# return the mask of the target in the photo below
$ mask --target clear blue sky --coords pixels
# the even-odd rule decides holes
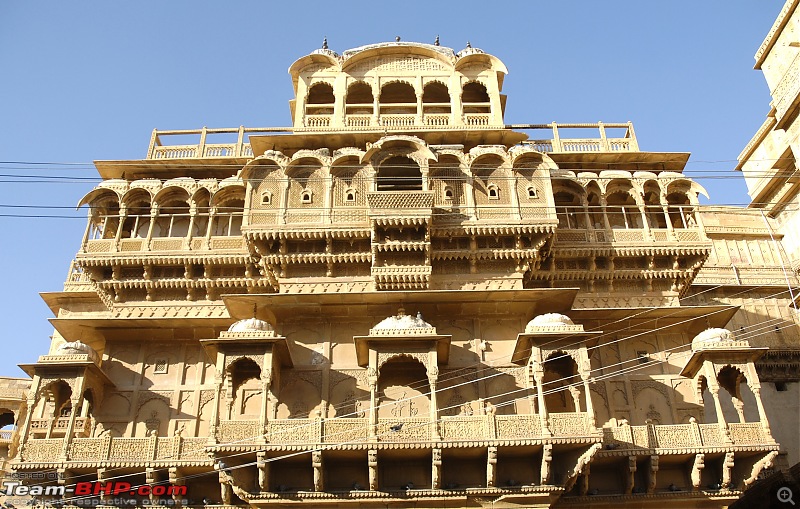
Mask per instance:
[[[296,59],[319,47],[325,35],[334,51],[395,39],[432,43],[438,34],[442,45],[461,50],[467,41],[504,61],[510,71],[503,91],[509,95],[505,120],[510,123],[633,121],[642,150],[692,153],[688,172],[716,171],[732,178],[698,180],[710,191],[713,203],[748,203],[744,184],[733,171],[737,155],[760,125],[769,109],[769,94],[761,73],[753,70],[753,56],[784,3],[777,0],[677,0],[666,2],[619,1],[499,2],[472,1],[336,2],[191,2],[185,1],[77,2],[1,1],[0,7],[0,161],[88,163],[100,159],[139,159],[145,156],[152,129],[290,125],[288,103],[293,93],[287,67]],[[34,361],[49,348],[50,314],[37,292],[60,290],[85,228],[85,211],[0,208],[0,214],[70,215],[69,219],[0,218],[0,259],[5,277],[0,301],[5,333],[0,375],[23,376],[15,364]],[[0,177],[0,205],[74,206],[95,183],[10,183],[20,179]],[[42,165],[37,169],[2,163],[0,173],[95,177],[95,171],[87,166]]]

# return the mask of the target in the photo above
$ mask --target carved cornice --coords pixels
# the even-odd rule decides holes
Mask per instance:
[[[768,350],[755,364],[758,375],[761,382],[797,382],[800,378],[800,350]]]

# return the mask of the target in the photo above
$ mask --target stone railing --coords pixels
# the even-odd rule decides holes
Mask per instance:
[[[408,418],[386,419],[379,419],[377,430],[378,441],[383,442],[426,442],[431,440],[432,434],[432,424],[429,419],[419,418]]]
[[[648,244],[667,242],[673,243],[677,241],[686,242],[705,242],[706,238],[700,227],[673,229],[675,230],[661,229],[654,229],[646,230],[642,228],[598,229],[581,229],[573,228],[569,229],[559,227],[556,231],[556,242],[565,244],[582,243],[592,244],[597,243],[625,243]]]
[[[406,113],[408,114],[382,114],[379,120],[381,125],[385,127],[408,127],[416,125],[417,114]]]
[[[369,424],[367,418],[337,418],[324,421],[322,427],[323,432],[322,443],[362,443],[368,439]]]
[[[152,134],[147,159],[218,158],[253,157],[252,147],[244,140],[247,134],[283,133],[291,132],[291,128],[248,128],[241,126],[237,128],[207,128],[188,130],[154,130]],[[198,144],[181,144],[171,145],[162,143],[172,136],[195,136],[200,139]],[[218,135],[225,135],[227,143],[209,143],[212,138]],[[227,142],[232,136],[236,136],[236,142]]]
[[[345,125],[348,127],[368,127],[372,125],[373,114],[348,114],[345,118]]]
[[[447,416],[441,418],[439,426],[442,439],[450,441],[467,440],[484,440],[490,438],[493,433],[491,431],[492,427],[488,416]]]
[[[424,117],[424,124],[430,126],[448,126],[450,122],[450,114],[425,114]]]
[[[209,460],[205,450],[209,439],[202,437],[195,438],[169,437],[114,438],[109,436],[91,438],[74,438],[70,443],[67,459],[71,461],[91,461],[95,462],[110,461],[144,462],[149,461],[162,461]],[[52,462],[60,462],[64,439],[56,438],[54,439],[29,439],[24,443],[23,461]]]
[[[571,412],[569,413],[553,413],[549,414],[549,426],[552,433],[557,436],[583,436],[593,431],[589,424],[589,414],[582,412]]]
[[[258,420],[221,420],[217,428],[216,434],[218,442],[227,443],[235,443],[244,442],[248,443],[256,441],[261,435]]]
[[[476,114],[475,113],[469,114],[469,113],[464,115],[464,121],[465,125],[472,127],[481,127],[490,125],[490,114],[486,113]]]
[[[603,429],[605,443],[608,449],[677,449],[726,446],[735,445],[775,445],[774,440],[766,434],[761,423],[751,423],[730,423],[725,430],[717,424],[701,424],[695,423],[667,425],[620,426]]]
[[[321,423],[321,419],[276,419],[268,422],[267,427],[266,439],[268,443],[281,444],[306,443],[320,443],[322,434]]]
[[[534,438],[542,436],[541,419],[539,415],[498,415],[495,419],[496,434],[498,439],[511,439]]]
[[[307,128],[325,128],[330,127],[331,123],[332,115],[311,115],[307,114],[304,118],[304,126]]]
[[[186,237],[153,237],[149,244],[145,238],[121,238],[115,246],[115,239],[105,239],[87,240],[81,254],[124,253],[153,252],[166,252],[183,251],[190,247],[192,251],[227,251],[246,252],[246,243],[243,237],[236,235],[230,236],[212,236],[208,240],[204,237],[191,239],[191,244]]]

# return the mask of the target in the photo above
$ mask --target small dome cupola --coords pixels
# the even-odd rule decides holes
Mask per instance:
[[[229,327],[228,332],[274,332],[273,326],[267,322],[254,317],[252,318],[243,319],[236,322]]]
[[[387,317],[372,328],[370,331],[370,336],[394,335],[411,334],[415,335],[428,334],[436,334],[436,328],[423,320],[421,313],[417,313],[416,316],[406,314],[404,308],[400,307],[397,315]]]

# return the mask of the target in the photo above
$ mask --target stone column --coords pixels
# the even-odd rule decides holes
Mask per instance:
[[[190,208],[190,214],[189,223],[186,240],[185,249],[191,249],[191,245],[193,236],[194,225],[196,220],[197,212],[196,204],[192,204]]]
[[[261,451],[257,453],[258,484],[259,490],[263,492],[269,491],[269,471],[270,463],[268,460],[266,452]]]
[[[596,426],[595,418],[589,384],[589,373],[582,373],[581,377],[583,384],[584,391],[586,402],[586,406],[587,420],[590,428],[595,428]]]
[[[260,384],[262,393],[261,411],[259,417],[259,428],[261,433],[266,436],[268,432],[268,414],[269,394],[271,386],[272,373],[272,369],[265,369],[262,373]]]
[[[598,198],[600,199],[601,213],[603,218],[603,222],[605,230],[611,232],[611,226],[608,218],[607,211],[607,202],[605,194],[603,194]]]
[[[497,462],[497,447],[493,446],[489,446],[487,453],[487,487],[491,488],[496,486],[496,476],[497,470],[496,466]]]
[[[719,386],[715,379],[713,382],[709,381],[708,387],[713,399],[717,416],[717,422],[724,435],[727,435],[727,423],[723,414],[721,403],[719,397]]]
[[[432,451],[432,489],[440,489],[441,485],[442,461],[442,450],[438,448],[434,448]]]
[[[537,395],[539,406],[539,414],[540,418],[542,435],[547,436],[551,436],[552,434],[549,429],[548,424],[548,412],[546,407],[544,394],[543,391],[543,385],[544,371],[541,362],[537,362],[534,368],[533,373],[536,385]]]
[[[185,485],[185,480],[183,475],[181,471],[176,467],[170,467],[168,472],[170,485],[174,487],[180,487]],[[172,492],[173,506],[176,507],[181,507],[182,504],[181,501],[185,495],[176,489]]]
[[[369,489],[372,491],[376,491],[378,488],[378,465],[377,450],[372,449],[368,451],[368,461]]]
[[[146,239],[144,245],[148,251],[150,247],[155,225],[159,215],[159,207],[155,204],[151,206],[150,219],[150,223],[148,226],[148,231]]]
[[[437,393],[436,389],[438,376],[439,372],[438,367],[434,364],[427,372],[430,390],[430,424],[431,438],[437,441],[441,439],[438,424],[438,414]],[[435,360],[435,355],[433,356]]]
[[[209,426],[209,436],[208,438],[210,443],[216,443],[216,432],[219,421],[219,408],[221,396],[223,379],[223,373],[220,369],[220,362],[217,366],[218,371],[215,378],[215,392],[212,404],[212,411],[211,420]]]
[[[550,476],[552,457],[552,444],[544,444],[543,446],[541,466],[540,467],[540,485],[548,485],[550,482]]]
[[[368,380],[370,388],[370,402],[369,425],[369,437],[370,441],[377,441],[378,408],[377,395],[378,376],[376,368],[370,367],[368,370]]]
[[[323,461],[322,452],[318,450],[312,452],[312,461],[313,475],[314,489],[316,492],[320,492],[324,491],[324,478]]]
[[[767,417],[761,396],[760,389],[760,382],[752,382],[748,385],[750,385],[751,389],[755,398],[756,403],[759,416],[759,420],[767,436],[771,438],[771,429]]]

